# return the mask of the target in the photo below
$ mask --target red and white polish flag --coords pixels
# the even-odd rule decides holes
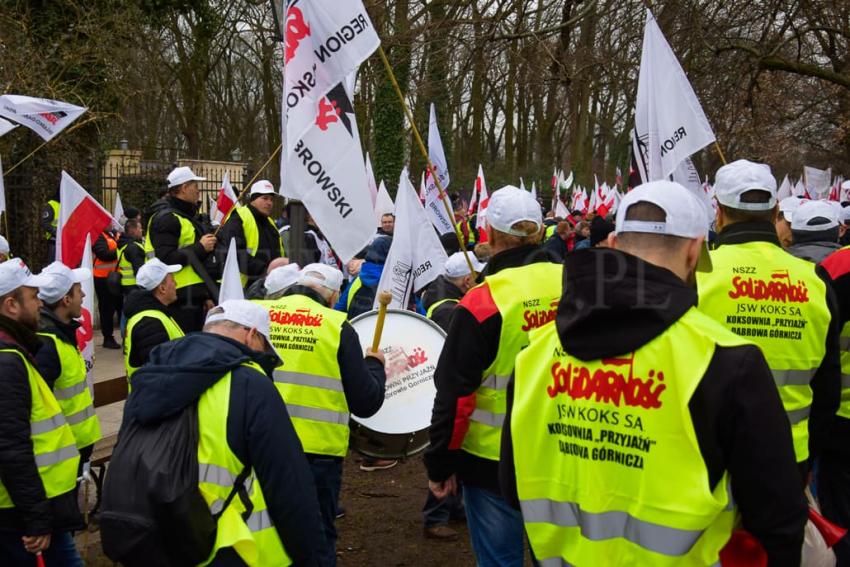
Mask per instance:
[[[93,241],[97,239],[100,234],[112,226],[120,231],[120,225],[111,215],[66,172],[62,171],[60,186],[60,201],[56,248],[56,259],[72,269],[78,267],[83,258],[83,245],[88,237]]]
[[[213,223],[222,224],[235,205],[237,200],[237,196],[233,188],[229,179],[229,172],[225,171],[216,203],[216,216],[212,218]]]

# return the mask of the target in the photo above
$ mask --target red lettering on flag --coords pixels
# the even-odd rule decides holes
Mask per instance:
[[[337,101],[330,101],[324,96],[319,102],[319,112],[316,119],[316,124],[322,131],[326,131],[331,123],[339,122],[339,117],[343,111],[338,106]]]
[[[306,37],[310,35],[311,31],[309,27],[304,20],[302,11],[296,7],[292,7],[287,12],[285,26],[285,63],[289,63],[295,56],[301,41]]]

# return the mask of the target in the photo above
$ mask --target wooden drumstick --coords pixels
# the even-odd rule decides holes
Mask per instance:
[[[372,352],[377,352],[378,350],[383,330],[387,307],[392,300],[392,294],[388,291],[383,291],[378,294],[379,307],[378,316],[371,348]]]

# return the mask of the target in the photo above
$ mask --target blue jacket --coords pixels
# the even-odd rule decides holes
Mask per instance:
[[[227,443],[239,460],[252,467],[263,489],[268,509],[288,554],[296,565],[318,565],[320,550],[326,546],[313,476],[281,396],[268,376],[279,363],[277,356],[255,352],[232,339],[209,333],[195,333],[157,347],[151,352],[150,362],[135,373],[132,380],[133,388],[125,406],[124,420],[136,419],[143,423],[155,423],[195,403],[206,390],[218,382],[227,372],[232,371],[232,381],[227,419]],[[250,360],[265,368],[267,375],[240,365]]]
[[[357,279],[361,280],[362,286],[352,302],[351,310],[348,309],[348,296],[351,285],[343,291],[338,301],[334,306],[334,309],[339,311],[348,312],[349,319],[353,318],[362,313],[372,310],[377,287],[380,280],[384,265],[366,261],[361,266],[361,270]]]

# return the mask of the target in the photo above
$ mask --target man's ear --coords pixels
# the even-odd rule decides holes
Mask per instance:
[[[618,244],[618,241],[617,236],[613,231],[608,235],[607,240],[607,244],[609,248],[616,249]]]

